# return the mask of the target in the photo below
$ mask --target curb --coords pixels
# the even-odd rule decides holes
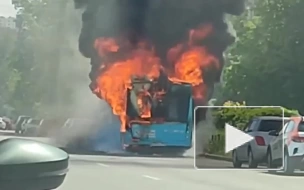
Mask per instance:
[[[203,157],[212,159],[217,160],[221,160],[225,161],[232,162],[232,158],[230,157],[225,156],[221,155],[212,154],[206,153],[202,154],[197,156],[199,157]]]

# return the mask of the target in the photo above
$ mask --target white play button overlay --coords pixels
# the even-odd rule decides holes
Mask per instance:
[[[253,137],[234,127],[228,124],[225,124],[225,153],[228,153],[238,147],[248,142],[249,142],[254,139]]]

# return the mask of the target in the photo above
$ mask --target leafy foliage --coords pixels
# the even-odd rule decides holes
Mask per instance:
[[[69,34],[64,31],[69,25],[66,24],[67,19],[71,19],[66,14],[67,6],[73,6],[73,1],[47,0],[12,0],[13,3],[18,11],[16,19],[17,30],[0,28],[0,80],[1,86],[0,103],[7,106],[0,107],[1,114],[12,114],[7,112],[6,107],[19,111],[13,114],[22,114],[35,115],[45,108],[49,105],[56,104],[61,95],[67,100],[70,93],[63,89],[63,94],[57,94],[60,85],[58,72],[62,56],[64,54],[72,49],[64,41]]]
[[[257,0],[254,7],[240,18],[233,18],[234,25],[238,35],[238,41],[231,48],[227,54],[230,61],[224,72],[224,83],[221,91],[222,95],[226,100],[245,101],[250,105],[274,105],[294,108],[300,111],[304,111],[304,101],[301,101],[304,90],[301,86],[300,81],[302,81],[304,69],[303,59],[304,43],[304,26],[296,19],[304,16],[304,1],[296,0]]]
[[[213,111],[214,122],[217,129],[224,129],[225,123],[227,123],[233,126],[235,126],[242,130],[243,130],[246,125],[252,118],[260,116],[276,116],[285,117],[298,116],[299,114],[297,110],[289,110],[285,108],[273,107],[268,107],[260,108],[262,107],[247,108],[245,102],[241,103],[229,101],[224,104],[224,106],[228,106],[226,107],[220,108]]]
[[[251,119],[255,117],[262,116],[283,116],[283,109],[284,111],[284,117],[299,116],[298,110],[291,110],[284,108],[271,107],[267,108],[246,108],[245,102],[238,102],[228,101],[224,103],[225,107],[213,110],[214,125],[217,129],[217,134],[215,134],[209,142],[208,147],[206,151],[210,153],[224,154],[225,140],[225,134],[224,127],[226,123],[227,123],[240,129],[240,130],[244,130],[247,126]]]

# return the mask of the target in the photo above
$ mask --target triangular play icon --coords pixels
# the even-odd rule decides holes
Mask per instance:
[[[254,139],[253,137],[234,127],[228,124],[225,124],[225,153],[228,153],[238,147],[248,142],[249,142]]]

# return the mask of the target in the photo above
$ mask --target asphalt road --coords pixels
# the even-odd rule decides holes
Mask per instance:
[[[231,170],[194,170],[194,158],[165,158],[145,157],[101,156],[77,155],[71,155],[70,170],[62,186],[56,190],[81,190],[85,189],[96,190],[105,189],[109,190],[113,189],[134,190],[153,190],[158,189],[177,190],[182,189],[197,190],[205,189],[212,190],[259,190],[263,189],[272,190],[297,190],[304,185],[303,175],[299,174],[292,176],[285,176],[281,174],[275,175],[265,171]],[[231,167],[231,163],[223,161],[201,158],[200,163],[210,168],[222,166]],[[36,139],[45,142],[49,141],[46,139]],[[2,138],[10,138],[10,135]]]
[[[160,189],[175,190],[184,189],[199,190],[203,189],[214,190],[262,190],[260,189],[275,190],[285,189],[292,190],[297,190],[304,185],[303,177],[300,175],[291,176],[275,175],[265,172],[251,171],[240,171],[232,170],[228,171],[200,170],[193,169],[193,159],[189,158],[152,158],[130,157],[96,156],[83,156],[71,155],[70,171],[63,185],[57,190],[79,190],[88,189],[92,190],[109,189],[138,190],[151,190]],[[222,161],[218,161],[205,159],[206,164],[223,164]]]

